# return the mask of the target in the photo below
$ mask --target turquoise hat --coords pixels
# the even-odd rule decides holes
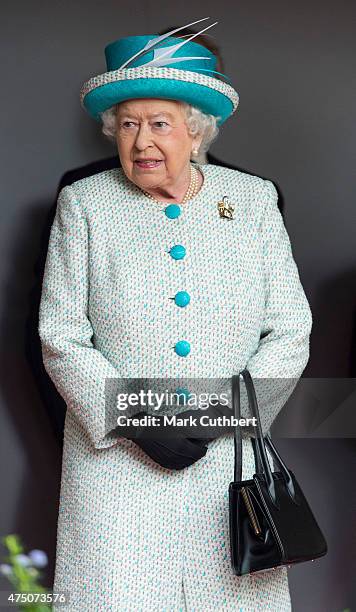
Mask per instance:
[[[220,125],[236,111],[239,101],[239,95],[231,85],[215,75],[219,75],[228,81],[227,77],[216,70],[216,57],[209,49],[193,41],[194,38],[216,24],[211,24],[199,32],[178,38],[171,35],[189,26],[209,18],[207,17],[173,30],[163,35],[157,34],[122,38],[107,45],[105,49],[107,72],[91,78],[83,84],[80,94],[81,105],[95,120],[100,121],[102,112],[114,105],[125,100],[141,98],[158,98],[184,101],[198,108],[203,112],[217,117],[217,124]]]

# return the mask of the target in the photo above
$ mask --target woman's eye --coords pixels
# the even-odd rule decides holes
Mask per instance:
[[[135,122],[131,121],[125,121],[121,123],[121,127],[126,128],[130,128],[135,126],[136,125]],[[156,126],[162,129],[169,125],[168,124],[168,123],[164,121],[156,121],[158,122],[154,122],[154,126]]]

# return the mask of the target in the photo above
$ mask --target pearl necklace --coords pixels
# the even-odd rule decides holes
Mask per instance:
[[[193,197],[196,193],[198,189],[198,171],[195,167],[191,165],[190,168],[190,183],[188,189],[181,202],[181,205],[185,203]],[[143,192],[146,196],[162,206],[165,203],[159,200],[158,200],[148,192],[142,189]]]

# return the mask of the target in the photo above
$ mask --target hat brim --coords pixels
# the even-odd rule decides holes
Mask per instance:
[[[144,75],[145,69],[137,69],[118,70],[94,77],[84,84],[81,91],[81,102],[84,109],[97,121],[101,121],[100,114],[112,106],[123,101],[131,99],[154,98],[185,101],[190,104],[197,107],[205,113],[215,115],[219,126],[223,124],[229,116],[233,114],[238,106],[239,98],[237,93],[231,86],[220,80],[201,74],[169,68],[151,68],[148,74]]]

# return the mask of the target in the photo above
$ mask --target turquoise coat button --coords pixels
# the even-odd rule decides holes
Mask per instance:
[[[190,346],[189,342],[185,340],[181,340],[175,344],[175,352],[180,356],[184,357],[188,355],[190,351]]]
[[[188,293],[185,291],[181,291],[177,292],[174,299],[175,299],[175,304],[180,307],[184,307],[188,305],[190,301],[190,297]]]
[[[182,245],[174,245],[170,250],[169,252],[172,257],[173,258],[177,260],[184,258],[186,251],[185,247]]]
[[[185,403],[191,395],[188,389],[183,387],[180,387],[175,390],[175,392],[178,396],[177,399],[177,403],[180,404],[185,404]]]
[[[173,219],[177,218],[181,213],[181,209],[179,205],[175,204],[169,204],[165,209],[165,213],[168,218]]]

